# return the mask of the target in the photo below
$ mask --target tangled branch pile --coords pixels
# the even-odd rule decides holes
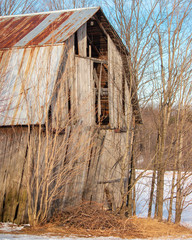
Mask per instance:
[[[26,228],[22,230],[26,233],[35,234],[43,234],[48,233],[53,235],[66,236],[71,236],[71,234],[78,236],[88,237],[93,236],[104,236],[106,237],[111,236],[125,238],[129,239],[138,238],[174,236],[192,235],[192,231],[181,226],[174,224],[163,222],[159,222],[156,220],[148,218],[144,219],[139,218],[135,217],[131,218],[125,218],[115,215],[108,211],[104,210],[102,205],[95,203],[82,203],[81,205],[74,207],[70,207],[61,212],[55,213],[54,217],[51,218],[49,222],[41,224],[33,228]]]
[[[138,232],[137,227],[130,219],[123,219],[119,216],[117,216],[108,211],[104,210],[100,204],[96,203],[82,203],[81,205],[74,207],[70,207],[66,209],[62,212],[57,213],[50,221],[50,223],[56,226],[72,228],[90,230],[90,234],[94,234],[99,231],[102,236],[104,232],[109,233],[117,235],[127,234],[132,235],[136,235],[141,238],[141,234]]]
[[[115,228],[115,229],[119,228],[121,220],[116,216],[107,211],[103,210],[101,206],[100,205],[95,203],[90,205],[90,203],[84,203],[79,206],[69,208],[64,211],[57,214],[51,219],[51,222],[58,225],[66,226],[87,229],[110,229]],[[128,228],[133,227],[128,224]]]

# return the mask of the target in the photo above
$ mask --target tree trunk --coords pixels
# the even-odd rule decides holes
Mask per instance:
[[[183,153],[182,155],[183,141],[183,133],[180,134],[179,145],[179,154],[177,168],[178,168],[177,173],[177,183],[176,188],[177,186],[176,201],[176,208],[175,223],[179,223],[181,219],[182,207],[181,208],[182,204],[181,187],[182,187],[181,184],[181,163],[182,157]]]
[[[170,200],[169,207],[168,217],[167,221],[170,222],[171,222],[172,216],[173,201],[174,194],[175,182],[175,168],[173,171],[172,183],[171,190]]]
[[[155,154],[156,154],[153,165],[153,173],[151,185],[150,197],[149,202],[148,213],[148,217],[151,217],[152,213],[153,198],[154,194],[155,184],[156,175],[157,167],[157,160],[158,148],[159,136],[159,132],[157,136],[157,141]]]

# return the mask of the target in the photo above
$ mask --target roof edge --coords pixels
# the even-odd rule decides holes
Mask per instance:
[[[98,7],[94,7],[80,8],[70,9],[60,10],[50,11],[42,12],[30,13],[22,14],[10,15],[0,16],[0,18],[4,18],[17,17],[28,16],[32,16],[41,14],[44,15],[42,14],[58,13],[69,12],[73,11],[77,11],[89,9],[97,9],[98,12],[101,8],[99,5]]]

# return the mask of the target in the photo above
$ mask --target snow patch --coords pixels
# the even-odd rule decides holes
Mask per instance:
[[[7,232],[13,232],[22,230],[25,226],[31,226],[28,224],[24,224],[19,226],[16,224],[9,222],[7,222],[3,223],[5,222],[0,222],[0,231]]]
[[[62,238],[58,237],[39,236],[31,235],[22,235],[6,234],[0,234],[0,240],[10,240],[14,239],[23,240],[54,240],[54,239],[57,240],[78,240],[76,239],[83,240],[114,240],[122,240],[124,239],[113,237],[99,237],[87,238],[71,237],[66,237]],[[137,240],[136,238],[135,240]],[[144,240],[143,238],[142,240]]]

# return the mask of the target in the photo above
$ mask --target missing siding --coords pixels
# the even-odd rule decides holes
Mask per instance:
[[[92,56],[92,47],[89,40],[87,40],[87,47],[88,45],[87,52],[87,56],[91,58]]]
[[[5,208],[6,196],[6,190],[3,197],[3,201],[2,212],[1,221],[5,220],[4,219]]]
[[[69,87],[68,92],[68,114],[70,120],[71,118],[71,91]]]
[[[78,42],[77,32],[75,32],[75,45],[74,43],[75,47],[75,54],[78,55],[79,55]]]
[[[52,126],[52,108],[50,104],[48,112],[48,122],[49,126],[53,127]]]
[[[107,37],[106,35],[98,24],[98,22],[94,19],[90,19],[87,23],[87,46],[89,46],[87,50],[87,56],[95,58],[103,59],[107,60],[108,58],[108,44]]]
[[[107,64],[98,63],[94,63],[93,75],[94,79],[95,87],[95,118],[96,124],[101,125],[109,125],[109,111],[108,92],[108,73]]]
[[[16,220],[18,215],[19,203],[18,203],[16,207],[15,213],[13,221],[15,221]]]

